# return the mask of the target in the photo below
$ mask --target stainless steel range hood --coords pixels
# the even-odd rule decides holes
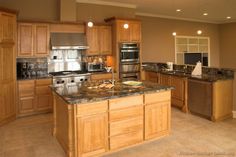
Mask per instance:
[[[88,49],[89,47],[87,45],[86,37],[84,33],[51,33],[51,40],[50,38],[51,48],[52,50],[61,49]]]

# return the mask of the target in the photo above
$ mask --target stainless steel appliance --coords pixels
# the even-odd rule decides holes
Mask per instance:
[[[207,118],[210,119],[212,115],[212,109],[213,111],[212,104],[212,84],[211,82],[196,80],[192,79],[188,79],[188,105],[190,112]]]
[[[77,71],[66,71],[62,72],[54,72],[49,74],[53,75],[53,85],[55,86],[59,86],[67,84],[68,85],[78,84],[79,83],[89,81],[90,79],[91,74],[89,73],[80,73],[79,71],[75,72]]]
[[[139,45],[136,43],[121,43],[120,46],[120,61],[123,62],[138,62],[139,60]]]
[[[104,71],[105,69],[104,70],[104,65],[101,63],[87,63],[87,70],[90,72],[100,71]]]
[[[120,70],[119,71],[119,75],[121,80],[136,80],[140,79],[140,70],[139,55],[140,57],[139,50],[139,44],[137,43],[121,43],[120,46],[120,61],[119,66]]]

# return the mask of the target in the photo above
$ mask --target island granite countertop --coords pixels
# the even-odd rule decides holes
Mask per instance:
[[[91,102],[95,102],[99,101],[128,96],[135,95],[165,91],[173,89],[173,87],[169,86],[165,86],[158,84],[145,81],[144,82],[143,80],[141,85],[137,86],[126,85],[121,82],[115,82],[115,86],[111,88],[99,87],[104,82],[100,81],[95,81],[97,82],[86,82],[78,84],[66,84],[62,86],[50,86],[53,92],[54,92],[62,98],[66,103],[71,104],[79,104]]]

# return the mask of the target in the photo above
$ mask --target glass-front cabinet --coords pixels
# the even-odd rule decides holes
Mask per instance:
[[[178,64],[187,64],[194,65],[197,63],[195,62],[201,61],[203,66],[210,66],[210,38],[208,37],[189,36],[176,36],[175,39],[175,63]]]

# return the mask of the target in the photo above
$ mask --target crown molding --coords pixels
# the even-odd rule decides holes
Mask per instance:
[[[140,16],[151,17],[155,17],[168,19],[181,20],[195,22],[207,23],[214,24],[220,24],[219,22],[211,21],[201,20],[189,18],[185,18],[170,16],[158,14],[154,14],[141,12],[136,12],[135,15]]]
[[[135,9],[137,8],[137,6],[132,4],[123,3],[115,2],[111,2],[100,0],[76,0],[77,3],[85,3],[90,4],[105,5],[112,6],[121,7]]]

